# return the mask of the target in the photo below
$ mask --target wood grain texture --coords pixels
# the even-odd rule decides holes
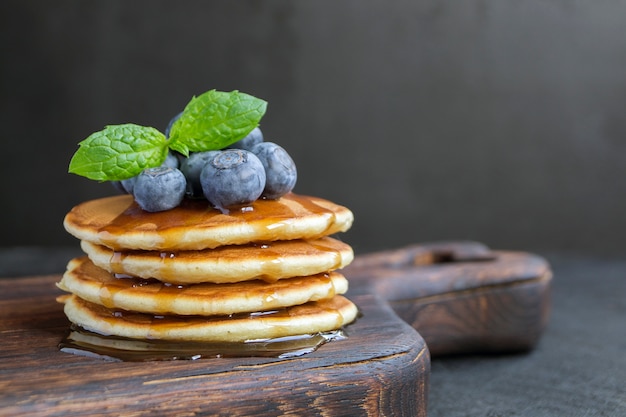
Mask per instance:
[[[388,415],[425,416],[430,362],[428,351],[423,340],[414,329],[398,318],[387,304],[373,295],[356,296],[354,300],[362,310],[363,318],[347,328],[350,335],[347,339],[326,344],[317,351],[299,358],[284,360],[269,358],[228,358],[191,361],[174,361],[143,363],[106,362],[100,359],[72,355],[58,351],[57,345],[70,326],[54,296],[60,294],[53,286],[59,276],[49,276],[0,281],[0,415],[22,415],[37,416],[60,415],[304,415],[317,416]]]
[[[315,352],[295,359],[255,358],[226,358],[191,361],[141,362],[112,362],[60,352],[56,347],[68,330],[69,324],[55,298],[62,293],[53,286],[60,276],[34,277],[0,281],[0,415],[223,415],[426,416],[430,355],[512,351],[532,348],[543,331],[549,307],[550,268],[543,259],[530,254],[492,251],[480,244],[469,242],[418,245],[359,257],[344,271],[352,286],[347,296],[361,308],[362,317],[347,328],[348,339],[327,343]]]
[[[517,252],[491,251],[482,244],[473,242],[440,243],[419,245],[359,257],[345,272],[353,285],[353,293],[364,291],[377,294],[386,300],[399,316],[417,330],[425,340],[432,356],[455,354],[516,352],[528,350],[535,346],[546,326],[550,305],[550,292],[552,273],[548,264],[543,258],[532,254]]]

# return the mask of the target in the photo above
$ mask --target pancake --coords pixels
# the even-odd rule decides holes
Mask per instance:
[[[256,244],[228,246],[198,251],[178,251],[174,252],[154,251],[127,251],[117,252],[104,246],[93,244],[85,241],[81,242],[82,249],[96,265],[110,272],[144,278],[155,278],[162,281],[179,284],[186,284],[203,282],[224,283],[260,279],[270,282],[286,278],[312,275],[342,268],[353,260],[353,252],[350,246],[336,239],[326,237],[315,240],[302,240],[278,241],[267,244]]]
[[[313,239],[348,230],[353,223],[353,214],[349,209],[320,198],[303,196],[290,193],[277,200],[258,200],[247,206],[234,209],[228,214],[223,214],[218,210],[211,208],[206,200],[184,199],[181,205],[171,210],[153,213],[142,210],[129,194],[87,201],[76,206],[65,216],[64,225],[67,231],[78,239],[106,246],[115,250],[130,249],[153,250],[201,250],[220,246],[295,239]]]
[[[65,303],[64,310],[69,320],[87,330],[101,334],[141,339],[151,339],[180,341],[239,342],[315,333],[335,330],[354,321],[358,312],[357,307],[352,302],[340,295],[327,300],[316,301],[275,311],[227,316],[200,317],[160,316],[109,309],[103,306],[83,300],[75,295],[68,295],[59,300]]]
[[[286,279],[272,284],[257,280],[231,284],[197,284],[186,286],[180,286],[165,284],[159,281],[134,278],[118,278],[93,264],[86,256],[70,260],[65,274],[57,286],[63,290],[75,294],[84,300],[110,308],[157,314],[198,315],[226,315],[245,312],[257,312],[281,308],[329,298],[347,291],[348,281],[338,272]]]

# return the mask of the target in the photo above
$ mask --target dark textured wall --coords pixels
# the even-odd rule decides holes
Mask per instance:
[[[60,226],[66,210],[82,200],[112,193],[112,188],[65,173],[77,143],[105,125],[131,122],[163,128],[192,96],[210,89],[246,91],[270,102],[262,125],[267,138],[287,147],[299,166],[298,192],[319,195],[349,206],[356,213],[356,223],[345,239],[362,252],[427,240],[474,239],[499,248],[539,251],[552,250],[620,254],[624,247],[626,200],[626,42],[623,23],[626,3],[547,0],[511,1],[342,1],[303,2],[281,1],[3,1],[0,6],[2,61],[0,72],[3,157],[2,165],[1,245],[76,245]]]

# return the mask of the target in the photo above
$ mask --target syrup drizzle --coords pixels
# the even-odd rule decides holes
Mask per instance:
[[[255,275],[243,278],[248,279],[257,278],[271,283],[286,276],[286,257],[324,257],[323,263],[311,264],[303,263],[302,267],[306,269],[300,271],[299,275],[309,275],[323,271],[331,271],[339,269],[344,265],[344,258],[342,254],[347,246],[336,239],[326,237],[318,239],[297,240],[276,242],[257,242],[248,244],[225,246],[211,250],[210,254],[206,251],[191,250],[183,251],[144,251],[138,250],[112,251],[107,263],[109,270],[116,274],[122,275],[147,277],[147,270],[150,276],[163,281],[174,283],[182,283],[178,267],[180,260],[192,264],[200,262],[204,264],[206,256],[215,262],[232,262],[236,259],[244,259],[249,260],[255,268]],[[137,260],[150,263],[150,269],[134,266]],[[204,279],[211,281],[208,275],[204,275]],[[195,282],[188,279],[187,283]],[[225,279],[221,274],[219,279]]]
[[[76,282],[81,282],[83,286],[93,288],[91,295],[87,292],[78,295],[111,309],[116,308],[124,309],[128,306],[116,304],[121,297],[137,300],[149,307],[147,311],[165,314],[176,314],[175,306],[185,300],[192,300],[186,302],[195,302],[201,298],[209,299],[213,302],[220,304],[238,297],[244,292],[254,299],[259,300],[259,304],[254,308],[264,311],[275,309],[283,306],[282,301],[292,288],[301,288],[305,286],[313,288],[309,294],[309,301],[325,298],[330,298],[336,295],[337,291],[333,277],[333,273],[325,273],[304,277],[299,277],[278,281],[271,285],[265,285],[262,281],[258,280],[229,284],[218,284],[205,283],[184,285],[159,281],[151,278],[146,279],[117,274],[112,275],[97,267],[83,257],[72,271],[70,277],[75,277]],[[204,303],[205,314],[219,314],[207,309],[211,308],[211,303]]]
[[[160,241],[154,241],[154,248],[178,248],[190,228],[200,229],[233,224],[246,224],[259,241],[270,241],[279,239],[285,236],[285,231],[294,227],[294,219],[310,216],[318,217],[316,221],[323,225],[324,229],[317,232],[316,236],[324,236],[340,231],[342,226],[336,224],[337,215],[334,211],[319,204],[309,197],[290,193],[281,200],[258,200],[247,206],[231,211],[231,214],[226,215],[212,208],[207,202],[202,200],[184,199],[176,209],[163,212],[148,213],[142,210],[132,199],[128,199],[128,206],[118,215],[99,227],[97,233],[101,242],[107,246],[117,249],[122,249],[118,238],[130,230],[143,231],[157,237]],[[218,240],[213,241],[207,236],[206,247],[213,248],[225,243]]]

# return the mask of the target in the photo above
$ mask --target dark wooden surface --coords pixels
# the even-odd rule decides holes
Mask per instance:
[[[502,353],[526,351],[534,347],[545,328],[549,314],[552,273],[548,264],[543,258],[532,254],[517,252],[491,251],[486,247],[476,242],[453,242],[449,243],[425,244],[360,257],[345,270],[350,279],[354,293],[375,293],[385,299],[402,319],[417,329],[426,342],[432,356],[475,353]]]
[[[359,258],[346,272],[351,284],[350,298],[361,308],[364,316],[348,328],[349,338],[324,345],[316,352],[296,359],[234,358],[143,363],[108,362],[59,352],[56,346],[67,330],[68,323],[54,298],[59,293],[53,285],[59,276],[30,277],[0,281],[0,415],[15,415],[127,414],[142,415],[184,414],[207,415],[426,415],[430,360],[423,338],[407,322],[424,332],[437,354],[458,353],[465,351],[512,351],[532,348],[544,326],[550,278],[545,260],[527,254],[493,253],[474,244],[447,244],[434,247],[413,247]]]
[[[313,353],[297,358],[286,360],[267,358],[227,358],[190,361],[142,362],[111,362],[59,352],[56,347],[68,328],[68,323],[54,298],[59,292],[53,287],[58,275],[0,281],[0,415],[44,416],[49,415],[246,415],[322,415],[326,416],[383,415],[425,416],[430,360],[424,341],[412,327],[397,318],[391,308],[373,295],[354,296],[354,300],[362,310],[363,318],[348,328],[350,336],[344,340],[328,343]]]

